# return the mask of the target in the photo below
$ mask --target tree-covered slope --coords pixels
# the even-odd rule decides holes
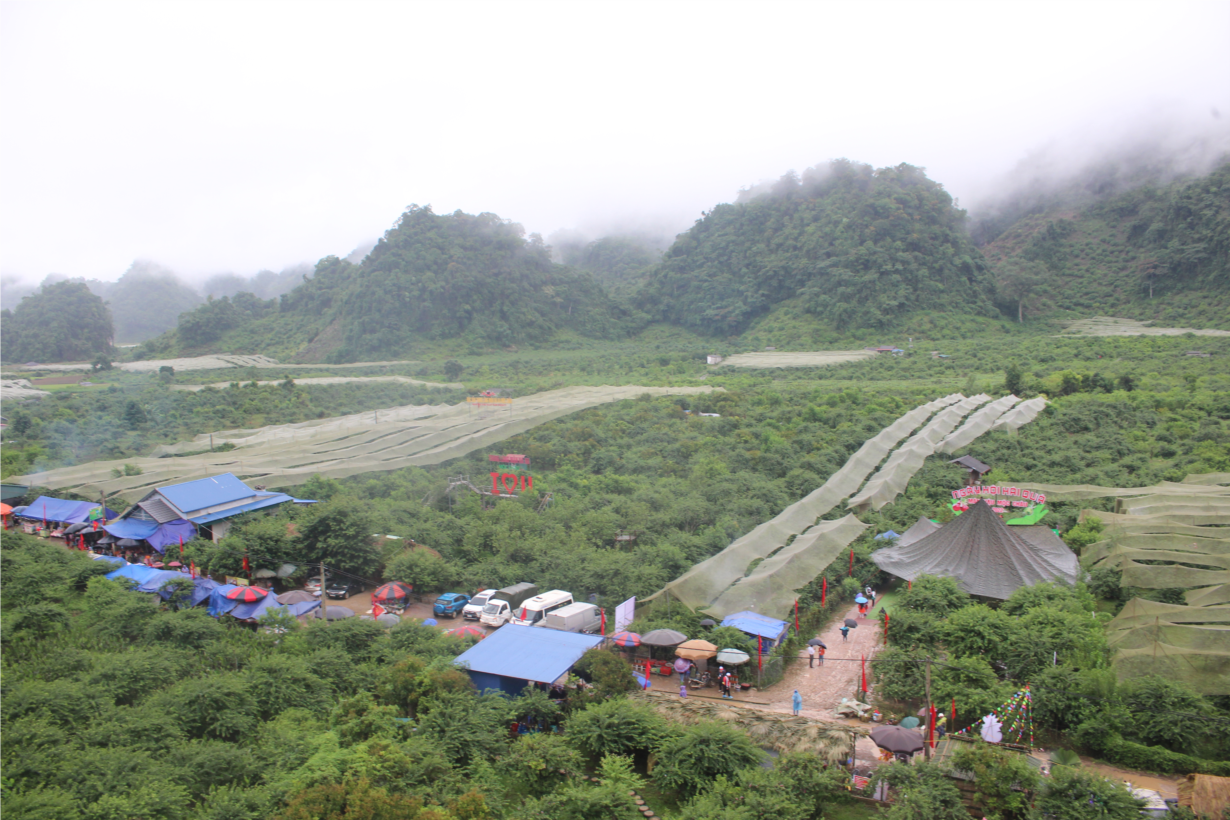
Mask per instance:
[[[999,278],[1004,297],[1016,286],[1026,314],[1072,311],[1082,315],[1100,314],[1209,327],[1230,327],[1230,163],[1203,177],[1178,181],[1165,186],[1146,185],[1081,208],[1058,205],[1020,219],[982,249]]]
[[[710,333],[737,333],[781,301],[801,296],[805,311],[840,328],[884,327],[917,310],[986,315],[991,312],[991,282],[981,255],[966,236],[963,212],[955,208],[951,197],[920,169],[905,165],[877,170],[842,159],[807,171],[800,180],[792,172],[766,191],[748,196],[741,202],[716,206],[675,242],[639,296],[639,305],[667,321]]]
[[[24,298],[13,311],[0,311],[1,348],[4,362],[23,362],[29,360],[49,362],[84,360],[111,353],[114,332],[111,314],[104,302],[81,281],[62,281],[43,284],[39,292]]]

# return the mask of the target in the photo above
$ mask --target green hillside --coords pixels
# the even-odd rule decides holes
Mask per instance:
[[[749,323],[785,300],[799,297],[804,312],[842,329],[888,327],[911,313],[922,311],[979,315],[992,314],[990,277],[981,255],[966,236],[964,212],[954,208],[952,198],[920,169],[905,165],[874,170],[869,166],[842,160],[807,170],[801,179],[789,173],[767,191],[733,204],[718,205],[675,242],[638,297],[638,305],[663,319],[695,330],[724,335],[743,331]]]
[[[999,277],[1004,310],[1015,315],[1016,307],[1005,279],[1021,269],[1032,276],[1025,298],[1025,312],[1037,315],[1107,315],[1203,327],[1230,328],[1230,167],[1227,163],[1206,177],[1179,181],[1163,187],[1147,185],[1081,209],[1058,205],[1022,218],[981,249]]]

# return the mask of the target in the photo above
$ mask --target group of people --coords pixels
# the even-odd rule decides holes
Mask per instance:
[[[864,592],[864,597],[868,600],[858,605],[859,614],[864,616],[874,608],[875,604],[876,592],[870,586],[866,586]]]
[[[724,699],[733,699],[732,688],[738,685],[737,681],[731,673],[723,667],[719,667],[717,678],[718,687],[721,694]],[[688,698],[688,692],[687,677],[681,679],[679,694],[681,698]]]

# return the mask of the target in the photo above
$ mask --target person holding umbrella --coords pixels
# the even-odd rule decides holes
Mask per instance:
[[[844,624],[840,629],[843,639],[843,641],[848,641],[849,627]]]
[[[809,644],[807,648],[807,653],[809,660],[809,668],[814,668],[815,659],[816,653],[816,646]]]

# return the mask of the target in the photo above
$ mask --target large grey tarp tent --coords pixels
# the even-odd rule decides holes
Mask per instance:
[[[955,578],[969,594],[1005,600],[1017,589],[1042,581],[1076,582],[1079,570],[1077,556],[1046,527],[1022,527],[1008,528],[985,501],[973,503],[968,511],[937,531],[911,544],[894,546],[874,552],[871,558],[882,570],[909,581],[924,574]]]
[[[920,516],[917,522],[904,532],[897,540],[895,546],[901,547],[910,545],[935,532],[942,528],[940,525],[924,517]]]

